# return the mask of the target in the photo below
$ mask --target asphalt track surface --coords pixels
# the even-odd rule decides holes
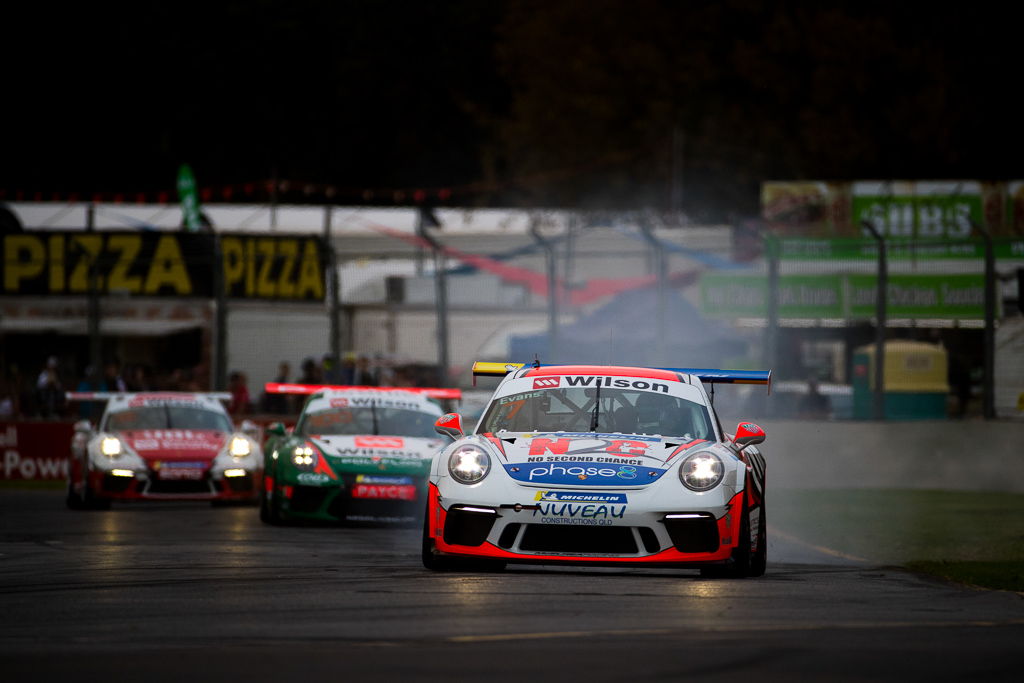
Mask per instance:
[[[777,529],[771,536],[768,574],[756,580],[705,580],[694,571],[516,567],[501,573],[431,573],[420,566],[418,529],[268,526],[259,523],[256,508],[183,503],[116,505],[110,511],[66,511],[59,491],[0,490],[0,676],[4,681],[353,680],[503,681],[854,680],[1019,680],[1024,639],[1024,599],[1018,594],[968,589],[866,564],[805,544]]]

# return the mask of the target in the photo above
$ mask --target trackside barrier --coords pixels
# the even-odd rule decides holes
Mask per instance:
[[[74,421],[1,421],[0,427],[0,480],[66,480],[70,446],[73,434]]]

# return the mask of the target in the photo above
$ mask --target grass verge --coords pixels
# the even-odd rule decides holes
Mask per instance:
[[[968,584],[1005,590],[1024,591],[1024,514],[1024,494],[983,492],[926,491],[899,489],[850,489],[846,490],[774,490],[769,505],[772,523],[803,540],[883,564],[902,565],[912,570]]]

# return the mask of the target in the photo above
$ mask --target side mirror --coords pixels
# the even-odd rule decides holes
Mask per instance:
[[[738,452],[751,445],[762,443],[765,439],[766,435],[762,428],[755,424],[746,422],[740,422],[737,427],[733,440],[734,449]]]
[[[437,433],[448,436],[454,440],[459,438],[464,435],[461,416],[457,413],[448,413],[437,419],[434,426]]]
[[[273,422],[267,427],[266,432],[273,436],[284,436],[286,433],[285,427],[283,422]]]
[[[73,428],[75,432],[92,432],[92,423],[88,420],[80,420],[74,424]]]
[[[240,431],[244,434],[251,437],[258,442],[260,442],[261,430],[258,424],[251,420],[245,418],[240,425]]]

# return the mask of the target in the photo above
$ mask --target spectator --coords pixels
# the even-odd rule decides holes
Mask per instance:
[[[124,392],[128,391],[128,386],[121,375],[120,362],[114,359],[107,362],[104,369],[104,376],[103,380],[107,391],[116,392]]]
[[[829,398],[821,393],[820,393],[817,379],[813,376],[808,379],[808,393],[800,398],[798,406],[798,417],[814,419],[824,419],[829,417],[831,413],[831,407]]]
[[[143,364],[138,364],[133,367],[130,380],[128,387],[130,391],[141,392],[153,391],[153,387],[146,368]]]
[[[269,413],[281,415],[294,413],[291,396],[284,394],[272,394],[264,392],[263,397],[262,406],[264,411]],[[290,380],[290,364],[285,361],[281,361],[274,382],[280,384],[287,384]]]
[[[356,357],[354,353],[350,352],[346,352],[343,357],[339,376],[339,384],[344,385],[352,385],[354,382],[355,368],[356,367],[355,363]]]
[[[44,417],[57,417],[63,412],[65,401],[65,390],[60,379],[58,369],[58,359],[54,356],[50,356],[47,361],[46,365],[38,377],[36,387],[38,413]]]
[[[364,356],[360,356],[357,360],[353,380],[353,385],[360,386],[376,386],[377,382],[373,372],[370,366],[370,361],[368,357]]]
[[[299,384],[314,385],[318,385],[323,384],[322,377],[320,373],[320,369],[313,357],[307,357],[303,362],[301,367],[302,374],[299,380]]]
[[[107,385],[95,366],[90,365],[85,368],[85,374],[76,387],[76,392],[103,392],[108,390]],[[100,414],[99,405],[96,401],[80,401],[78,404],[78,414],[81,419],[92,420]]]
[[[341,385],[341,368],[332,354],[328,353],[322,357],[321,366],[323,379],[326,384],[337,385]]]
[[[228,384],[228,388],[231,394],[231,398],[228,408],[229,413],[235,418],[248,414],[250,410],[250,398],[247,386],[247,379],[245,374],[239,371],[235,371],[229,374]]]

